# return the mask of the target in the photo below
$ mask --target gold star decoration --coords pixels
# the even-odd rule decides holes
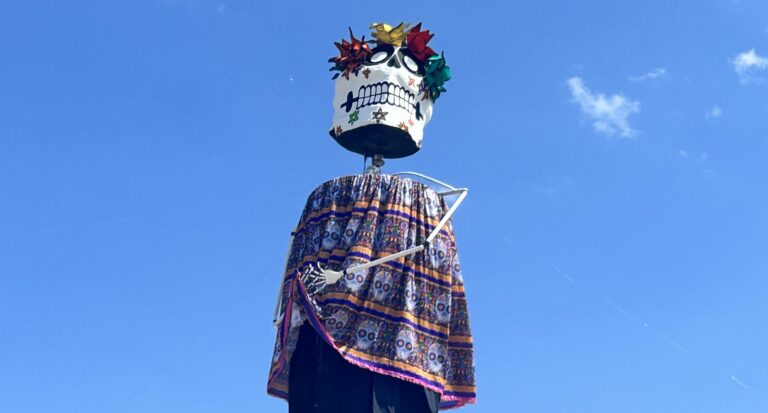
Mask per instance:
[[[361,72],[364,74],[364,75],[367,80],[371,71],[367,68]]]
[[[336,126],[334,131],[336,136],[338,137],[339,136],[343,133],[343,128],[342,130],[341,126]]]
[[[406,132],[408,132],[409,128],[408,125],[405,124],[405,122],[401,122],[398,126],[398,127]]]
[[[379,107],[378,110],[372,113],[373,117],[372,116],[371,120],[375,120],[377,124],[381,122],[379,121],[386,120],[386,116],[389,112],[383,112],[382,108]]]

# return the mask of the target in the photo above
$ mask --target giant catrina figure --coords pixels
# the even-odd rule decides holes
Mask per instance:
[[[472,339],[458,253],[450,218],[466,195],[466,189],[458,189],[418,173],[381,174],[383,159],[409,156],[421,148],[424,126],[431,118],[434,102],[445,92],[444,84],[451,76],[443,55],[435,52],[427,45],[433,36],[419,24],[411,28],[403,23],[395,27],[385,24],[372,24],[374,42],[353,37],[336,44],[340,54],[330,59],[335,80],[334,115],[330,134],[342,147],[374,159],[364,174],[339,177],[322,184],[310,194],[292,239],[275,312],[277,334],[268,382],[268,393],[288,400],[290,413],[436,412],[440,408],[458,407],[476,401]],[[437,190],[409,177],[414,175],[436,184]]]

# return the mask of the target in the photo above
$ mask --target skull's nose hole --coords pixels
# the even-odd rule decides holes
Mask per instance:
[[[387,64],[390,67],[401,68],[401,65],[398,58],[397,54],[393,54],[393,55],[390,59]]]

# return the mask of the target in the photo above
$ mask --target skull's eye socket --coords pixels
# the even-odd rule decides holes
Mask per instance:
[[[424,74],[424,70],[423,66],[410,52],[407,48],[400,48],[399,51],[400,59],[407,70],[414,74],[422,76]]]
[[[418,72],[418,65],[410,56],[406,55],[404,55],[403,60],[403,62],[407,69],[408,69],[413,72]]]
[[[383,63],[391,57],[395,50],[393,46],[389,45],[382,45],[373,49],[370,54],[366,63],[372,65]]]
[[[388,55],[385,51],[381,51],[372,55],[370,59],[372,63],[379,63],[385,60]]]

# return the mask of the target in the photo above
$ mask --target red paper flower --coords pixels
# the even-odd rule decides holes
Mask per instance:
[[[362,62],[370,55],[371,51],[369,46],[365,39],[365,35],[360,39],[355,38],[350,27],[349,31],[351,40],[349,41],[342,39],[341,43],[335,42],[335,46],[339,49],[340,55],[329,59],[335,65],[329,70],[337,70],[342,73],[337,73],[333,78],[337,77],[341,74],[348,79],[351,72],[357,75],[362,66]]]
[[[406,36],[406,41],[407,47],[414,57],[423,62],[427,60],[429,57],[438,54],[427,45],[427,44],[435,34],[430,34],[429,30],[421,31],[421,23],[419,23],[408,32]]]

